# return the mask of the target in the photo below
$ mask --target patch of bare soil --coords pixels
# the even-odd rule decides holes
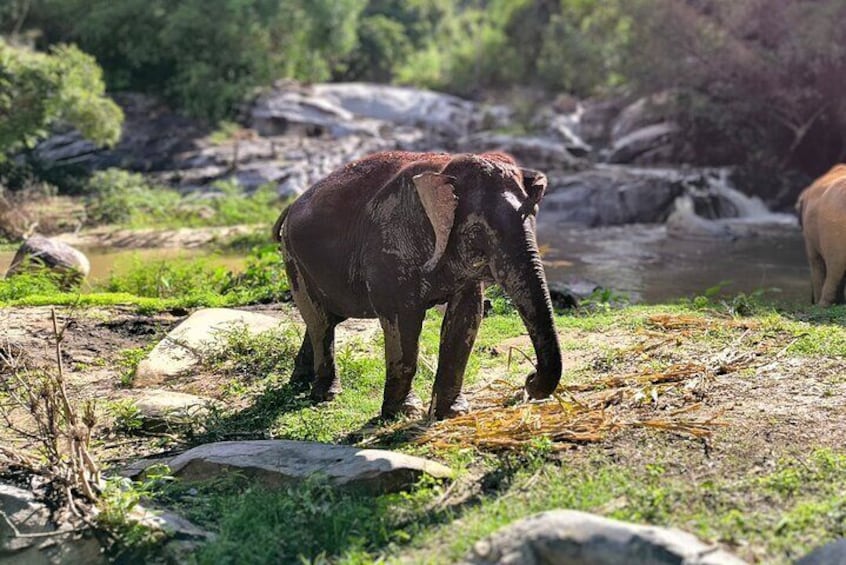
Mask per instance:
[[[270,238],[268,226],[245,225],[166,229],[147,228],[143,229],[117,229],[113,226],[103,226],[72,233],[63,233],[55,238],[76,247],[93,248],[126,249],[158,248],[169,249],[192,249],[201,248],[218,241],[225,241],[234,237],[250,234],[259,229],[268,230],[268,241]]]

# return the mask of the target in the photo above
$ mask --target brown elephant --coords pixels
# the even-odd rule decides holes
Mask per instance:
[[[512,299],[528,330],[538,359],[537,370],[528,376],[525,387],[532,398],[548,397],[560,381],[562,362],[549,293],[535,237],[535,215],[548,183],[544,174],[519,167],[511,156],[500,153],[450,155],[439,153],[381,152],[348,164],[312,186],[281,215],[274,228],[274,238],[280,242],[294,298],[308,327],[295,364],[293,379],[311,383],[314,401],[332,400],[340,391],[333,355],[334,326],[346,318],[379,318],[385,336],[386,380],[382,409],[383,418],[421,410],[422,404],[410,389],[417,367],[419,337],[426,309],[446,302],[433,395],[435,414],[439,419],[469,410],[461,391],[465,368],[482,318],[484,282],[498,282]]]
[[[844,300],[844,285],[846,281],[846,164],[840,164],[835,166],[800,194],[797,204],[800,225],[804,236],[806,252],[811,272],[812,286],[812,302],[821,306],[829,306],[833,304],[842,304]]]

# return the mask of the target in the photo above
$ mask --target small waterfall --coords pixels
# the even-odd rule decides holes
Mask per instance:
[[[713,179],[709,184],[709,188],[711,193],[727,201],[736,211],[736,217],[746,219],[757,219],[770,221],[785,214],[775,214],[771,212],[760,198],[746,195],[734,188],[731,183],[729,176],[729,170],[725,169],[718,169],[714,177],[709,176],[709,180]]]

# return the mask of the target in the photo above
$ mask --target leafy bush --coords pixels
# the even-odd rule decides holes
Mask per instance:
[[[250,195],[246,195],[235,181],[221,181],[214,184],[217,193],[182,196],[175,190],[150,184],[143,175],[118,169],[95,172],[87,184],[88,201],[87,210],[89,221],[94,224],[111,223],[123,224],[132,227],[189,227],[261,223],[269,225],[275,220],[281,208],[280,200],[272,184],[262,186]]]
[[[118,169],[110,169],[96,172],[89,180],[86,189],[89,196],[87,211],[89,221],[96,224],[111,223],[132,224],[139,216],[161,218],[172,214],[180,200],[180,195],[174,191],[150,185],[142,175]]]
[[[124,273],[111,275],[101,290],[109,292],[123,292],[137,296],[158,298],[191,297],[213,294],[219,294],[231,284],[231,274],[225,267],[213,265],[209,258],[181,260],[142,261],[136,257],[133,266]]]
[[[25,48],[12,46],[0,39],[0,117],[0,163],[12,152],[31,146],[47,134],[51,125],[60,122],[76,127],[85,137],[100,145],[112,145],[119,140],[123,115],[119,107],[106,96],[100,68],[92,57],[72,46],[59,45],[52,47],[49,53],[38,53]]]
[[[51,274],[47,271],[36,273],[21,273],[12,277],[0,279],[0,302],[5,302],[20,299],[33,294],[51,294],[60,292],[62,282],[60,278]]]
[[[41,29],[46,43],[73,42],[94,55],[102,63],[110,89],[118,90],[130,89],[162,94],[188,113],[215,121],[232,114],[236,106],[253,88],[265,85],[282,76],[315,81],[326,80],[355,45],[358,15],[365,5],[364,0],[289,0],[285,2],[261,0],[129,0],[42,0],[34,6],[29,25]]]

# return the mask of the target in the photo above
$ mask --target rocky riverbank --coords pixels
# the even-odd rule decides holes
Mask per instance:
[[[674,213],[678,198],[693,200],[693,213],[706,220],[766,214],[767,206],[734,190],[728,170],[684,167],[688,154],[677,126],[662,119],[660,100],[557,101],[537,108],[527,124],[508,106],[482,104],[431,91],[363,83],[319,84],[308,86],[282,81],[243,107],[239,124],[217,133],[172,112],[153,99],[137,94],[116,95],[127,116],[122,140],[113,150],[98,149],[72,131],[56,135],[38,145],[33,155],[49,167],[79,167],[90,171],[114,167],[143,172],[183,191],[212,191],[214,181],[233,179],[248,191],[271,182],[280,195],[296,195],[341,164],[377,150],[473,152],[503,150],[515,155],[523,165],[545,171],[551,180],[542,220],[590,227],[636,223],[663,223]]]

